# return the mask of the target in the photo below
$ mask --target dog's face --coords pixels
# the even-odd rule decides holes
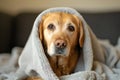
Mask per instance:
[[[66,13],[60,12],[55,12],[53,13],[49,13],[45,15],[42,17],[42,21],[41,21],[39,30],[40,32],[40,38],[41,40],[44,44],[46,46],[47,52],[49,56],[59,55],[66,56],[70,55],[71,51],[76,48],[79,43],[81,48],[83,45],[83,33],[82,22],[74,15]]]

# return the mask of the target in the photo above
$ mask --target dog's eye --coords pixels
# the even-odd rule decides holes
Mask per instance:
[[[47,28],[50,30],[54,30],[55,28],[56,27],[52,24],[49,24]]]
[[[69,24],[68,29],[69,31],[73,32],[75,30],[74,26],[70,25]]]

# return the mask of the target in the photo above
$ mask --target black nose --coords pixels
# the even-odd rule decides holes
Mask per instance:
[[[61,39],[59,39],[55,41],[55,47],[59,49],[64,49],[67,45],[66,41]]]

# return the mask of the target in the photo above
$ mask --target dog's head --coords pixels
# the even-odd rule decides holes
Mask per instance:
[[[40,24],[39,30],[40,38],[47,50],[47,52],[49,56],[58,55],[66,55],[66,56],[70,54],[70,52],[74,49],[75,51],[75,49],[78,45],[79,44],[81,48],[83,45],[84,36],[83,33],[83,28],[81,20],[76,16],[71,14],[60,12],[52,12],[54,13],[49,13],[45,14],[42,18],[42,20]]]

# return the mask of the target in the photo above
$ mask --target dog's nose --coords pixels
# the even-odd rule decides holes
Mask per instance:
[[[57,40],[55,42],[55,47],[58,48],[62,49],[66,47],[67,45],[66,41],[61,39]]]

